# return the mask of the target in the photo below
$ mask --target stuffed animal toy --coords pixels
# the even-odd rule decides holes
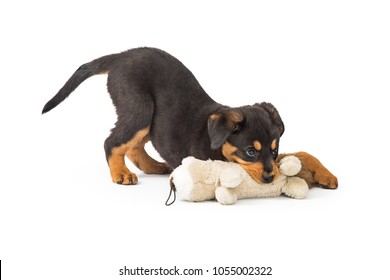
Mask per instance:
[[[222,204],[226,205],[233,204],[239,199],[253,198],[276,197],[284,194],[287,196],[300,199],[305,197],[309,190],[309,185],[305,180],[296,176],[301,170],[301,162],[296,156],[288,155],[278,160],[279,170],[279,177],[272,183],[267,184],[255,182],[240,165],[232,162],[214,161],[209,160],[205,161],[196,159],[193,157],[188,157],[183,160],[181,165],[174,170],[170,177],[171,184],[176,190],[177,198],[184,200],[197,202],[215,199]]]

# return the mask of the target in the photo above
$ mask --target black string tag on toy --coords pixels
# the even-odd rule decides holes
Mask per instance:
[[[176,190],[175,186],[173,182],[173,178],[170,178],[170,192],[168,198],[165,203],[166,206],[169,206],[173,204],[176,200]],[[173,200],[174,201],[170,202],[169,201],[172,195],[173,192]]]

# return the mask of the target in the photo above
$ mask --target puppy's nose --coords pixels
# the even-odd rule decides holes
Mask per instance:
[[[263,182],[266,183],[271,183],[274,179],[274,175],[272,174],[265,174],[267,173],[263,174],[262,179]]]

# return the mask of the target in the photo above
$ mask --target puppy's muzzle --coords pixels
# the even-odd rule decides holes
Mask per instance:
[[[272,183],[275,177],[273,172],[264,172],[261,178],[261,181],[264,183]]]

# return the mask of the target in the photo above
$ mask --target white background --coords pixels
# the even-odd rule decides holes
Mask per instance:
[[[2,1],[0,5],[1,53],[0,82],[1,161],[0,178],[0,255],[3,279],[131,279],[118,274],[122,266],[147,268],[170,267],[210,269],[207,277],[166,277],[166,279],[212,279],[211,271],[214,266],[272,266],[274,275],[262,278],[271,279],[389,279],[389,228],[388,135],[390,75],[390,10],[387,1],[61,1]],[[47,115],[40,115],[42,107],[80,65],[100,56],[140,46],[151,46],[163,49],[177,57],[193,72],[206,91],[218,102],[233,106],[269,101],[277,107],[285,123],[286,131],[281,142],[281,152],[307,151],[315,155],[338,177],[340,188],[335,191],[316,188],[303,200],[281,198],[240,201],[232,206],[222,206],[215,202],[193,203],[178,201],[171,207],[164,206],[169,190],[167,176],[148,176],[133,168],[141,179],[138,186],[119,186],[111,183],[102,145],[116,119],[113,106],[106,91],[106,76],[95,76],[86,81],[63,103]],[[241,279],[259,279],[249,275]]]

